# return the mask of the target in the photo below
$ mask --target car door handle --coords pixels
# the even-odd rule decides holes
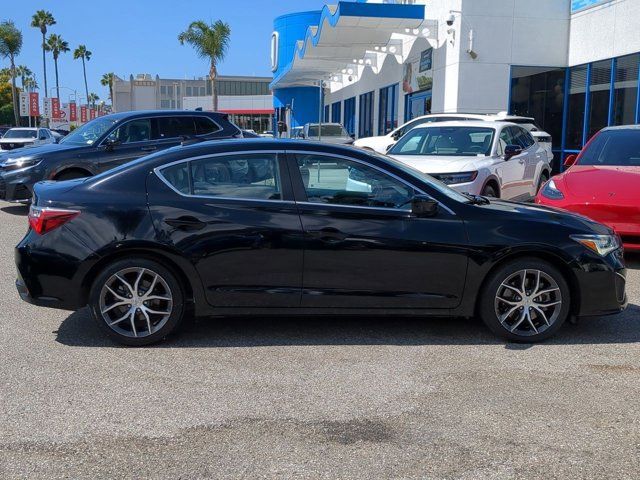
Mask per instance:
[[[192,216],[181,216],[181,217],[169,219],[165,219],[164,223],[179,230],[186,231],[197,231],[203,229],[207,224]]]
[[[327,227],[316,231],[312,231],[308,232],[310,236],[316,239],[325,243],[338,243],[343,241],[347,238],[346,234],[335,228],[331,227]]]
[[[141,148],[142,151],[149,152],[157,150],[157,147],[155,146],[146,146]]]

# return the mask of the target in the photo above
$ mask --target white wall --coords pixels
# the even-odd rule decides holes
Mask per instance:
[[[235,96],[224,96],[220,95],[218,98],[218,110],[273,110],[273,99],[271,95],[257,95]],[[193,110],[197,108],[201,108],[206,111],[211,111],[213,108],[213,101],[211,96],[199,97],[182,97],[184,110]]]
[[[613,1],[578,12],[572,15],[571,22],[569,56],[568,62],[570,66],[616,57],[640,51],[640,0],[613,0]]]

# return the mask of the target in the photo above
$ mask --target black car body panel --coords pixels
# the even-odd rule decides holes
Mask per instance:
[[[9,201],[29,201],[33,192],[33,185],[38,181],[55,179],[66,172],[73,172],[79,175],[92,176],[154,152],[180,145],[184,142],[235,138],[243,136],[240,129],[230,122],[226,114],[211,112],[181,111],[136,111],[103,116],[85,125],[98,121],[109,121],[113,124],[90,144],[70,143],[73,133],[57,143],[34,147],[23,148],[0,154],[0,198]],[[161,119],[205,119],[216,125],[217,130],[211,133],[201,135],[164,137],[161,130]],[[147,134],[150,140],[126,142],[110,145],[106,140],[118,129],[129,122],[149,119],[150,130]],[[33,164],[22,168],[6,164],[7,160],[20,157],[31,158]],[[197,133],[195,122],[193,131]]]
[[[35,205],[78,210],[82,213],[61,228],[41,236],[31,230],[16,249],[19,289],[25,301],[73,310],[86,304],[88,289],[99,270],[116,258],[137,255],[155,257],[178,275],[200,315],[259,312],[331,314],[341,312],[376,314],[400,313],[404,314],[474,316],[485,277],[506,260],[529,255],[548,260],[564,273],[572,289],[572,313],[579,316],[615,313],[627,306],[624,291],[625,268],[621,249],[601,257],[568,237],[574,234],[611,234],[611,230],[586,218],[543,207],[493,200],[486,205],[453,201],[432,185],[379,156],[354,148],[302,142],[263,139],[208,142],[163,151],[89,179],[67,182],[39,183],[35,189]],[[437,216],[420,219],[406,210],[348,207],[325,204],[310,204],[300,191],[301,177],[295,155],[309,151],[363,162],[383,170],[439,202]],[[159,173],[159,169],[192,159],[236,152],[264,152],[275,155],[282,177],[282,198],[277,200],[249,200],[234,198],[216,198],[179,193]]]

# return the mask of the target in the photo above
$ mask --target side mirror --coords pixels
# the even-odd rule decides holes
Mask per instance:
[[[569,154],[565,159],[563,164],[565,168],[568,168],[572,166],[576,163],[577,159],[577,155],[575,154]]]
[[[394,145],[395,144],[391,144],[387,146],[385,150],[385,153],[388,153]]]
[[[435,200],[425,195],[415,195],[411,201],[411,210],[413,214],[417,217],[432,217],[436,215],[438,210],[438,202]]]
[[[521,146],[517,145],[508,145],[505,147],[504,156],[505,160],[509,160],[513,157],[521,154],[523,150]]]
[[[348,136],[354,140],[356,139],[356,135],[355,134],[351,134]]]
[[[397,130],[393,135],[392,138],[397,141],[398,140],[402,137],[402,132],[401,130]]]
[[[106,139],[104,143],[105,146],[107,150],[112,150],[113,148],[121,143],[119,140],[107,139]]]
[[[304,133],[305,132],[301,132],[299,135],[300,140],[301,139],[305,139],[306,137]]]

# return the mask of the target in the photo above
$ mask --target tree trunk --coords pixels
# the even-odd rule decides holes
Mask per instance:
[[[218,98],[217,91],[215,83],[215,80],[217,76],[217,69],[215,63],[211,61],[210,74],[210,79],[211,81],[212,93],[213,111],[218,111]]]
[[[88,94],[88,87],[86,73],[85,59],[84,56],[82,57],[83,71],[84,79],[86,95],[88,99],[89,92]]]
[[[10,62],[12,85],[12,99],[14,114],[15,123],[16,127],[20,125],[19,120],[19,107],[17,102],[16,87],[16,72],[14,60],[14,56],[12,54],[10,57]]]
[[[57,59],[55,56],[54,58],[55,71],[56,83],[56,98],[60,99],[59,98],[59,88],[58,69]]]
[[[44,83],[44,97],[48,96],[47,76],[46,67],[46,55],[45,44],[46,40],[45,36],[45,32],[43,32],[42,35],[42,57],[43,61]]]

